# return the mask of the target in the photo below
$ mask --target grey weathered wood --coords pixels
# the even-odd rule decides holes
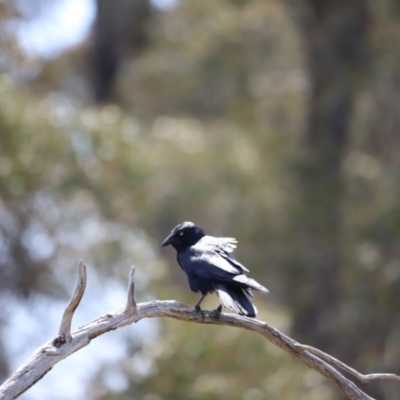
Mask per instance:
[[[373,380],[385,379],[398,380],[400,381],[400,376],[390,373],[381,373],[367,374],[365,375],[350,367],[339,360],[320,350],[310,346],[306,345],[298,344],[298,347],[311,353],[326,361],[330,364],[340,369],[341,369],[354,376],[361,382],[365,384],[370,382]]]
[[[335,367],[341,368],[351,373],[363,382],[367,382],[372,379],[400,379],[400,377],[393,374],[377,374],[365,375],[351,372],[355,371],[339,361],[317,349],[300,344],[263,321],[236,315],[222,313],[218,319],[214,314],[206,311],[202,314],[182,303],[175,301],[154,301],[136,304],[134,293],[134,267],[132,267],[129,280],[127,304],[122,308],[115,310],[100,317],[77,330],[64,342],[59,342],[60,333],[68,336],[69,329],[61,329],[55,338],[46,343],[34,352],[31,356],[0,388],[0,399],[5,400],[15,399],[37,382],[57,363],[89,344],[91,340],[107,332],[135,323],[144,318],[168,317],[183,321],[207,324],[226,325],[241,328],[258,333],[277,346],[301,361],[309,367],[319,372],[333,383],[351,400],[374,400],[362,391],[352,382],[340,373]],[[71,319],[85,288],[82,279],[86,282],[83,263],[80,263],[80,275],[75,292],[68,306],[69,310],[67,321],[63,319],[62,326],[70,326]],[[75,308],[70,305],[76,303]]]
[[[79,275],[75,290],[69,302],[66,307],[62,318],[57,336],[54,338],[53,342],[54,346],[59,347],[63,344],[67,342],[71,341],[71,326],[72,320],[74,313],[80,302],[83,296],[86,287],[87,277],[86,270],[86,266],[81,259],[78,264]]]

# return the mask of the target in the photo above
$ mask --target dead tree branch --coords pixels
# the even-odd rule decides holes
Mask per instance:
[[[331,356],[313,347],[300,344],[268,324],[259,320],[231,314],[221,314],[218,319],[210,312],[200,313],[182,303],[175,301],[154,301],[137,304],[135,300],[134,287],[134,267],[132,267],[129,278],[127,302],[124,308],[115,310],[100,317],[70,334],[70,328],[73,315],[84,293],[86,284],[86,269],[84,263],[79,261],[79,278],[73,295],[64,312],[59,331],[55,337],[36,350],[27,361],[0,386],[0,399],[5,400],[15,399],[36,383],[57,363],[89,344],[91,340],[105,333],[139,321],[144,318],[167,317],[189,322],[233,326],[259,333],[275,345],[298,359],[309,367],[319,372],[337,386],[351,400],[374,400],[343,375],[338,369],[343,370],[353,375],[363,383],[376,379],[391,379],[400,380],[400,376],[392,374],[376,374],[364,375]]]
[[[87,279],[86,270],[86,266],[81,259],[78,264],[79,274],[78,281],[76,285],[75,290],[65,310],[61,321],[59,330],[57,335],[53,341],[54,347],[59,347],[65,343],[71,341],[71,326],[72,320],[74,313],[80,302],[83,296],[86,286]]]
[[[297,344],[298,348],[305,350],[328,362],[330,364],[338,368],[343,370],[357,378],[361,382],[365,384],[369,383],[373,380],[385,379],[398,380],[400,381],[400,376],[390,373],[381,373],[369,374],[365,375],[350,367],[339,360],[320,350],[316,348],[307,345]]]

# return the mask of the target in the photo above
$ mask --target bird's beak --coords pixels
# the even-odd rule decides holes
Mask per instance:
[[[173,243],[174,237],[173,235],[170,235],[163,241],[162,246],[163,247],[167,246]]]

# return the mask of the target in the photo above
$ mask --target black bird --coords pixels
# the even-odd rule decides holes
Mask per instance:
[[[221,305],[215,310],[219,316],[223,306],[241,315],[245,315],[249,317],[256,317],[257,310],[253,303],[253,296],[251,288],[267,294],[268,290],[253,279],[246,276],[244,272],[250,271],[229,254],[236,248],[236,238],[219,238],[206,235],[203,229],[191,222],[183,222],[175,227],[162,244],[162,246],[172,245],[177,251],[177,260],[182,269],[186,272],[190,288],[194,292],[200,292],[202,296],[195,306],[196,311],[201,311],[200,304],[208,293],[217,292]]]

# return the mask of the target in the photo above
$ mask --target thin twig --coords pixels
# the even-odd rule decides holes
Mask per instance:
[[[328,362],[332,365],[347,372],[348,373],[354,376],[363,383],[368,383],[373,380],[385,379],[392,380],[400,380],[400,376],[390,373],[361,374],[361,373],[347,365],[330,355],[318,349],[308,345],[298,344],[296,348],[307,351]]]
[[[71,326],[73,315],[81,300],[85,291],[86,285],[87,280],[86,267],[82,259],[78,264],[79,275],[74,292],[68,304],[65,309],[60,325],[58,332],[55,338],[53,343],[55,347],[59,347],[65,343],[71,341]]]
[[[125,309],[125,313],[130,316],[134,315],[137,311],[137,306],[135,298],[135,287],[134,280],[135,266],[131,266],[130,275],[129,274],[128,292],[127,303]]]

